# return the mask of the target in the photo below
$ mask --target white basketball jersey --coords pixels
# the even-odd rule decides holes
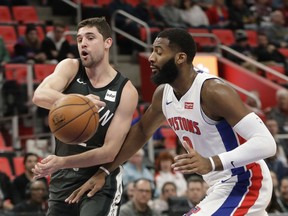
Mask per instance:
[[[226,120],[216,121],[212,120],[206,116],[201,108],[201,91],[203,83],[208,79],[219,79],[218,77],[205,73],[199,72],[189,90],[178,100],[174,94],[173,89],[169,84],[166,83],[163,94],[162,106],[163,112],[170,126],[174,130],[181,142],[185,141],[197,151],[201,155],[204,157],[214,156],[224,152],[230,151],[240,145],[240,140],[236,133]],[[224,179],[245,171],[247,167],[243,167],[234,169],[221,171],[221,175],[219,172],[212,172],[203,176],[206,182],[211,185],[220,179]]]

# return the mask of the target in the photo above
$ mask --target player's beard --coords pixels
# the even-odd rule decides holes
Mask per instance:
[[[151,78],[153,82],[157,85],[163,84],[166,83],[170,83],[174,82],[177,77],[178,77],[179,71],[175,63],[174,58],[172,58],[166,62],[161,69],[159,69],[158,73],[154,74],[152,74]]]

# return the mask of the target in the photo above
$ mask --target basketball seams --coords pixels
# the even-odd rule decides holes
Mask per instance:
[[[99,116],[97,108],[91,100],[83,95],[77,94],[69,94],[55,102],[51,108],[49,112],[49,126],[51,131],[57,139],[61,141],[66,144],[76,144],[84,142],[90,139],[96,132],[98,127],[99,121]]]
[[[88,126],[91,122],[92,118],[94,115],[94,113],[90,115],[89,122],[88,120],[85,126],[81,132],[79,136],[74,139],[68,142],[74,142],[80,138],[86,130]],[[86,140],[85,141],[89,140],[91,137],[96,133],[93,133],[93,135],[92,135]],[[97,124],[96,120],[94,124],[97,125]],[[94,131],[96,132],[96,130]]]

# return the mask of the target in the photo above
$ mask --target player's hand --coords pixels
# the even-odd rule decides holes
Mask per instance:
[[[44,177],[50,175],[63,167],[63,158],[55,155],[49,155],[49,156],[45,158],[36,164],[32,171],[34,174],[34,179],[36,179]]]
[[[102,107],[105,107],[106,105],[107,104],[103,101],[101,101],[99,96],[92,94],[86,95],[87,99],[88,98],[94,103],[98,110]]]
[[[73,203],[78,203],[80,199],[84,194],[84,193],[88,192],[87,196],[90,197],[91,197],[104,186],[106,174],[102,172],[99,173],[97,172],[88,180],[80,187],[72,192],[72,194],[64,201],[70,204]]]
[[[172,167],[175,171],[179,171],[183,173],[183,174],[187,174],[196,173],[201,175],[209,173],[212,169],[212,167],[209,159],[203,157],[199,154],[184,141],[183,144],[187,152],[186,154],[179,155],[174,158],[175,162],[172,166]]]

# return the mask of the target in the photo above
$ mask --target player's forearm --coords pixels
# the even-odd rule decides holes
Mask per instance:
[[[141,126],[137,124],[131,128],[129,133],[126,138],[122,147],[113,162],[105,165],[105,168],[109,170],[110,172],[114,170],[121,165],[137,152],[149,139],[152,135],[153,134],[148,135],[150,134],[144,135],[146,134],[142,133]]]
[[[46,109],[50,109],[54,102],[64,96],[64,94],[58,91],[51,89],[37,89],[34,94],[33,99],[32,99],[34,104],[38,106]]]
[[[111,150],[101,147],[102,148],[97,148],[83,153],[64,157],[64,159],[63,164],[61,168],[80,168],[94,166],[101,164],[109,163],[109,162],[113,161],[114,157],[115,157]]]

